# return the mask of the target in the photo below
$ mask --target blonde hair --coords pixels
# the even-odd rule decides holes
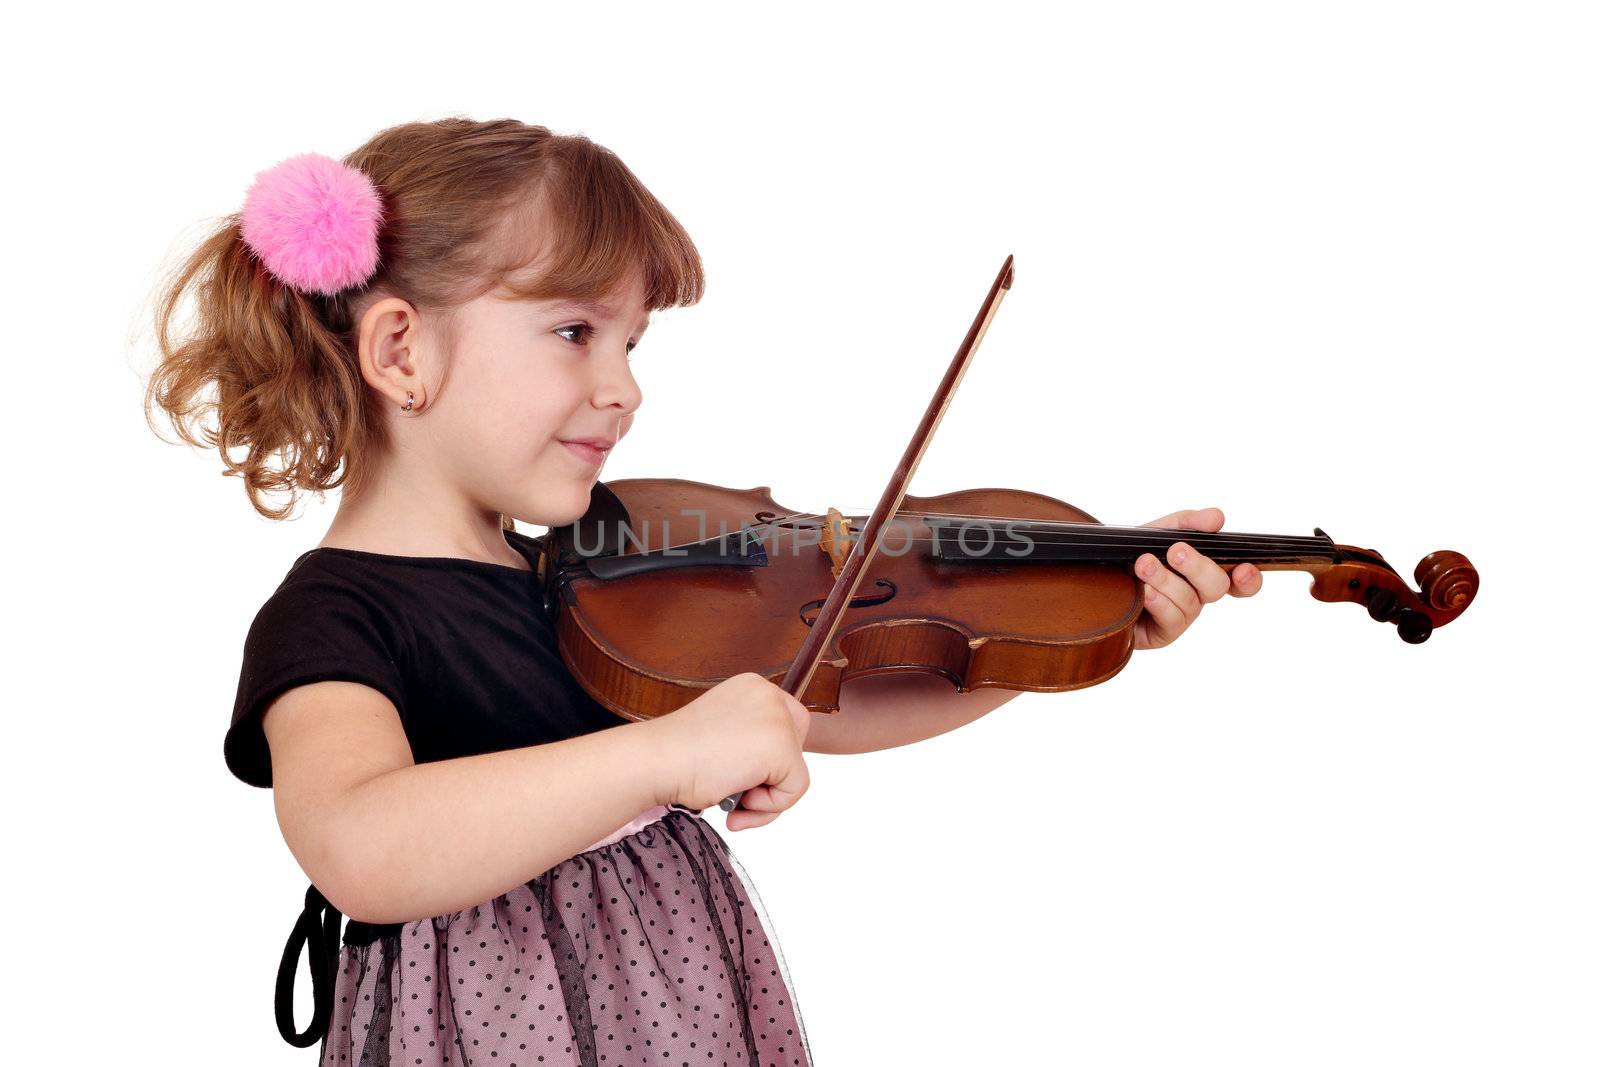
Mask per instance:
[[[384,201],[378,271],[363,286],[326,297],[286,287],[269,274],[241,239],[239,212],[228,216],[161,282],[154,301],[155,337],[161,357],[146,386],[145,413],[153,431],[157,407],[191,446],[217,448],[229,476],[241,476],[252,505],[264,516],[278,520],[290,514],[301,492],[322,492],[339,485],[353,494],[389,444],[377,392],[367,387],[358,367],[356,334],[362,311],[384,296],[395,296],[439,317],[448,331],[451,310],[500,287],[527,299],[596,299],[612,292],[629,277],[642,274],[649,309],[692,305],[703,296],[705,282],[699,254],[683,227],[612,152],[580,135],[562,135],[511,119],[481,121],[453,118],[391,126],[343,159],[372,179]],[[173,328],[180,302],[193,295],[194,319],[181,333]],[[288,494],[277,508],[265,498]]]

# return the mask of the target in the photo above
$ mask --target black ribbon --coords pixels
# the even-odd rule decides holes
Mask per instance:
[[[333,1008],[333,998],[340,948],[340,926],[343,915],[311,884],[305,896],[305,907],[297,920],[286,945],[277,976],[274,1004],[277,1027],[284,1040],[294,1047],[307,1047],[320,1041],[326,1033]],[[307,1031],[296,1033],[294,1027],[294,984],[302,944],[308,948],[313,994],[313,1016]]]

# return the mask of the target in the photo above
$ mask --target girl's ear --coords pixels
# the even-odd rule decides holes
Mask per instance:
[[[397,297],[387,297],[374,304],[364,312],[358,330],[358,358],[364,381],[401,407],[410,400],[412,410],[422,407],[425,401],[421,372],[424,356],[419,340],[421,335],[421,316],[410,303]]]

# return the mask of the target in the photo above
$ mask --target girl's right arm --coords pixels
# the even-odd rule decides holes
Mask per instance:
[[[809,783],[802,752],[810,714],[801,703],[759,675],[743,674],[726,680],[671,714],[556,742],[416,765],[393,703],[371,687],[349,682],[317,682],[286,691],[268,707],[262,724],[271,750],[275,805],[285,840],[303,869],[333,905],[350,918],[373,923],[399,922],[452,913],[482,903],[538,876],[659,803],[707,809],[733,793],[745,791],[741,809],[729,815],[729,829],[763,825],[797,802]]]

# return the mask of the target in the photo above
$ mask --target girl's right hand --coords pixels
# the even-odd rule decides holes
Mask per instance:
[[[667,738],[665,803],[705,810],[742,791],[741,805],[728,814],[726,825],[730,831],[766,825],[795,804],[809,787],[809,774],[802,754],[811,714],[804,704],[761,675],[749,672],[729,677],[679,709],[650,722]]]

